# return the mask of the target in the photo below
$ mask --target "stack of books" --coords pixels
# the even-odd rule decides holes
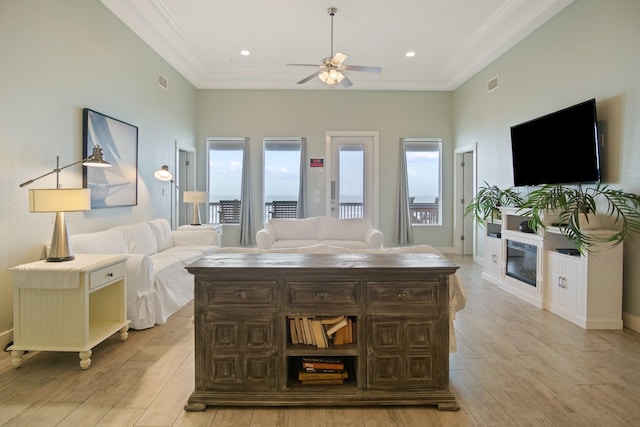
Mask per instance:
[[[349,317],[341,315],[336,317],[295,317],[289,318],[290,328],[290,339],[293,344],[299,344],[312,345],[321,348],[326,348],[332,345],[348,344],[355,342],[354,336],[355,320]]]
[[[298,379],[302,385],[326,385],[343,384],[344,380],[348,378],[348,373],[345,369],[344,363],[341,359],[331,358],[317,358],[303,357],[301,360],[301,367],[298,373]]]

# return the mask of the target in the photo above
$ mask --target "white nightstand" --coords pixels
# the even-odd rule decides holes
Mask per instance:
[[[21,367],[25,351],[79,351],[81,369],[87,369],[91,363],[92,348],[120,330],[120,340],[125,341],[128,337],[129,322],[126,317],[126,257],[118,255],[76,255],[76,260],[58,263],[42,261],[12,267],[14,292],[14,344],[10,347],[13,367]]]

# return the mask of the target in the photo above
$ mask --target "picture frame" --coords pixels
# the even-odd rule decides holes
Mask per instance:
[[[83,168],[83,187],[91,190],[91,208],[94,209],[137,205],[138,169],[138,127],[90,109],[83,108],[83,158],[89,157],[93,151],[94,146],[98,145],[102,148],[105,161],[109,162],[113,166],[105,168],[87,167]]]

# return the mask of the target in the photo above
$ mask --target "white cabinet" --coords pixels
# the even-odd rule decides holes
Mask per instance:
[[[502,257],[502,240],[503,239],[489,236],[485,236],[484,257],[484,268],[483,277],[487,280],[494,282],[499,281],[501,277]]]
[[[126,257],[118,255],[77,255],[75,260],[61,263],[41,261],[13,267],[14,303],[14,344],[10,347],[13,367],[21,367],[25,351],[73,351],[79,353],[81,367],[86,370],[91,362],[92,348],[110,336],[119,331],[121,340],[126,341],[128,334],[129,322],[126,318]]]
[[[594,252],[576,256],[562,254],[551,250],[546,250],[545,269],[545,305],[552,312],[586,329],[619,329],[623,328],[622,315],[622,245],[612,248],[599,248]]]
[[[578,324],[580,318],[580,313],[584,311],[584,306],[581,302],[584,288],[581,270],[582,263],[580,257],[561,254],[550,251],[546,251],[546,257],[545,270],[546,276],[544,282],[547,286],[545,294],[545,301],[548,309],[564,318]]]

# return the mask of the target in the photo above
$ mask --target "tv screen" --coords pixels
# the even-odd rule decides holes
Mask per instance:
[[[514,182],[514,186],[528,186],[548,184],[569,184],[592,183],[600,181],[600,160],[595,99],[587,101],[511,127],[511,139]]]

